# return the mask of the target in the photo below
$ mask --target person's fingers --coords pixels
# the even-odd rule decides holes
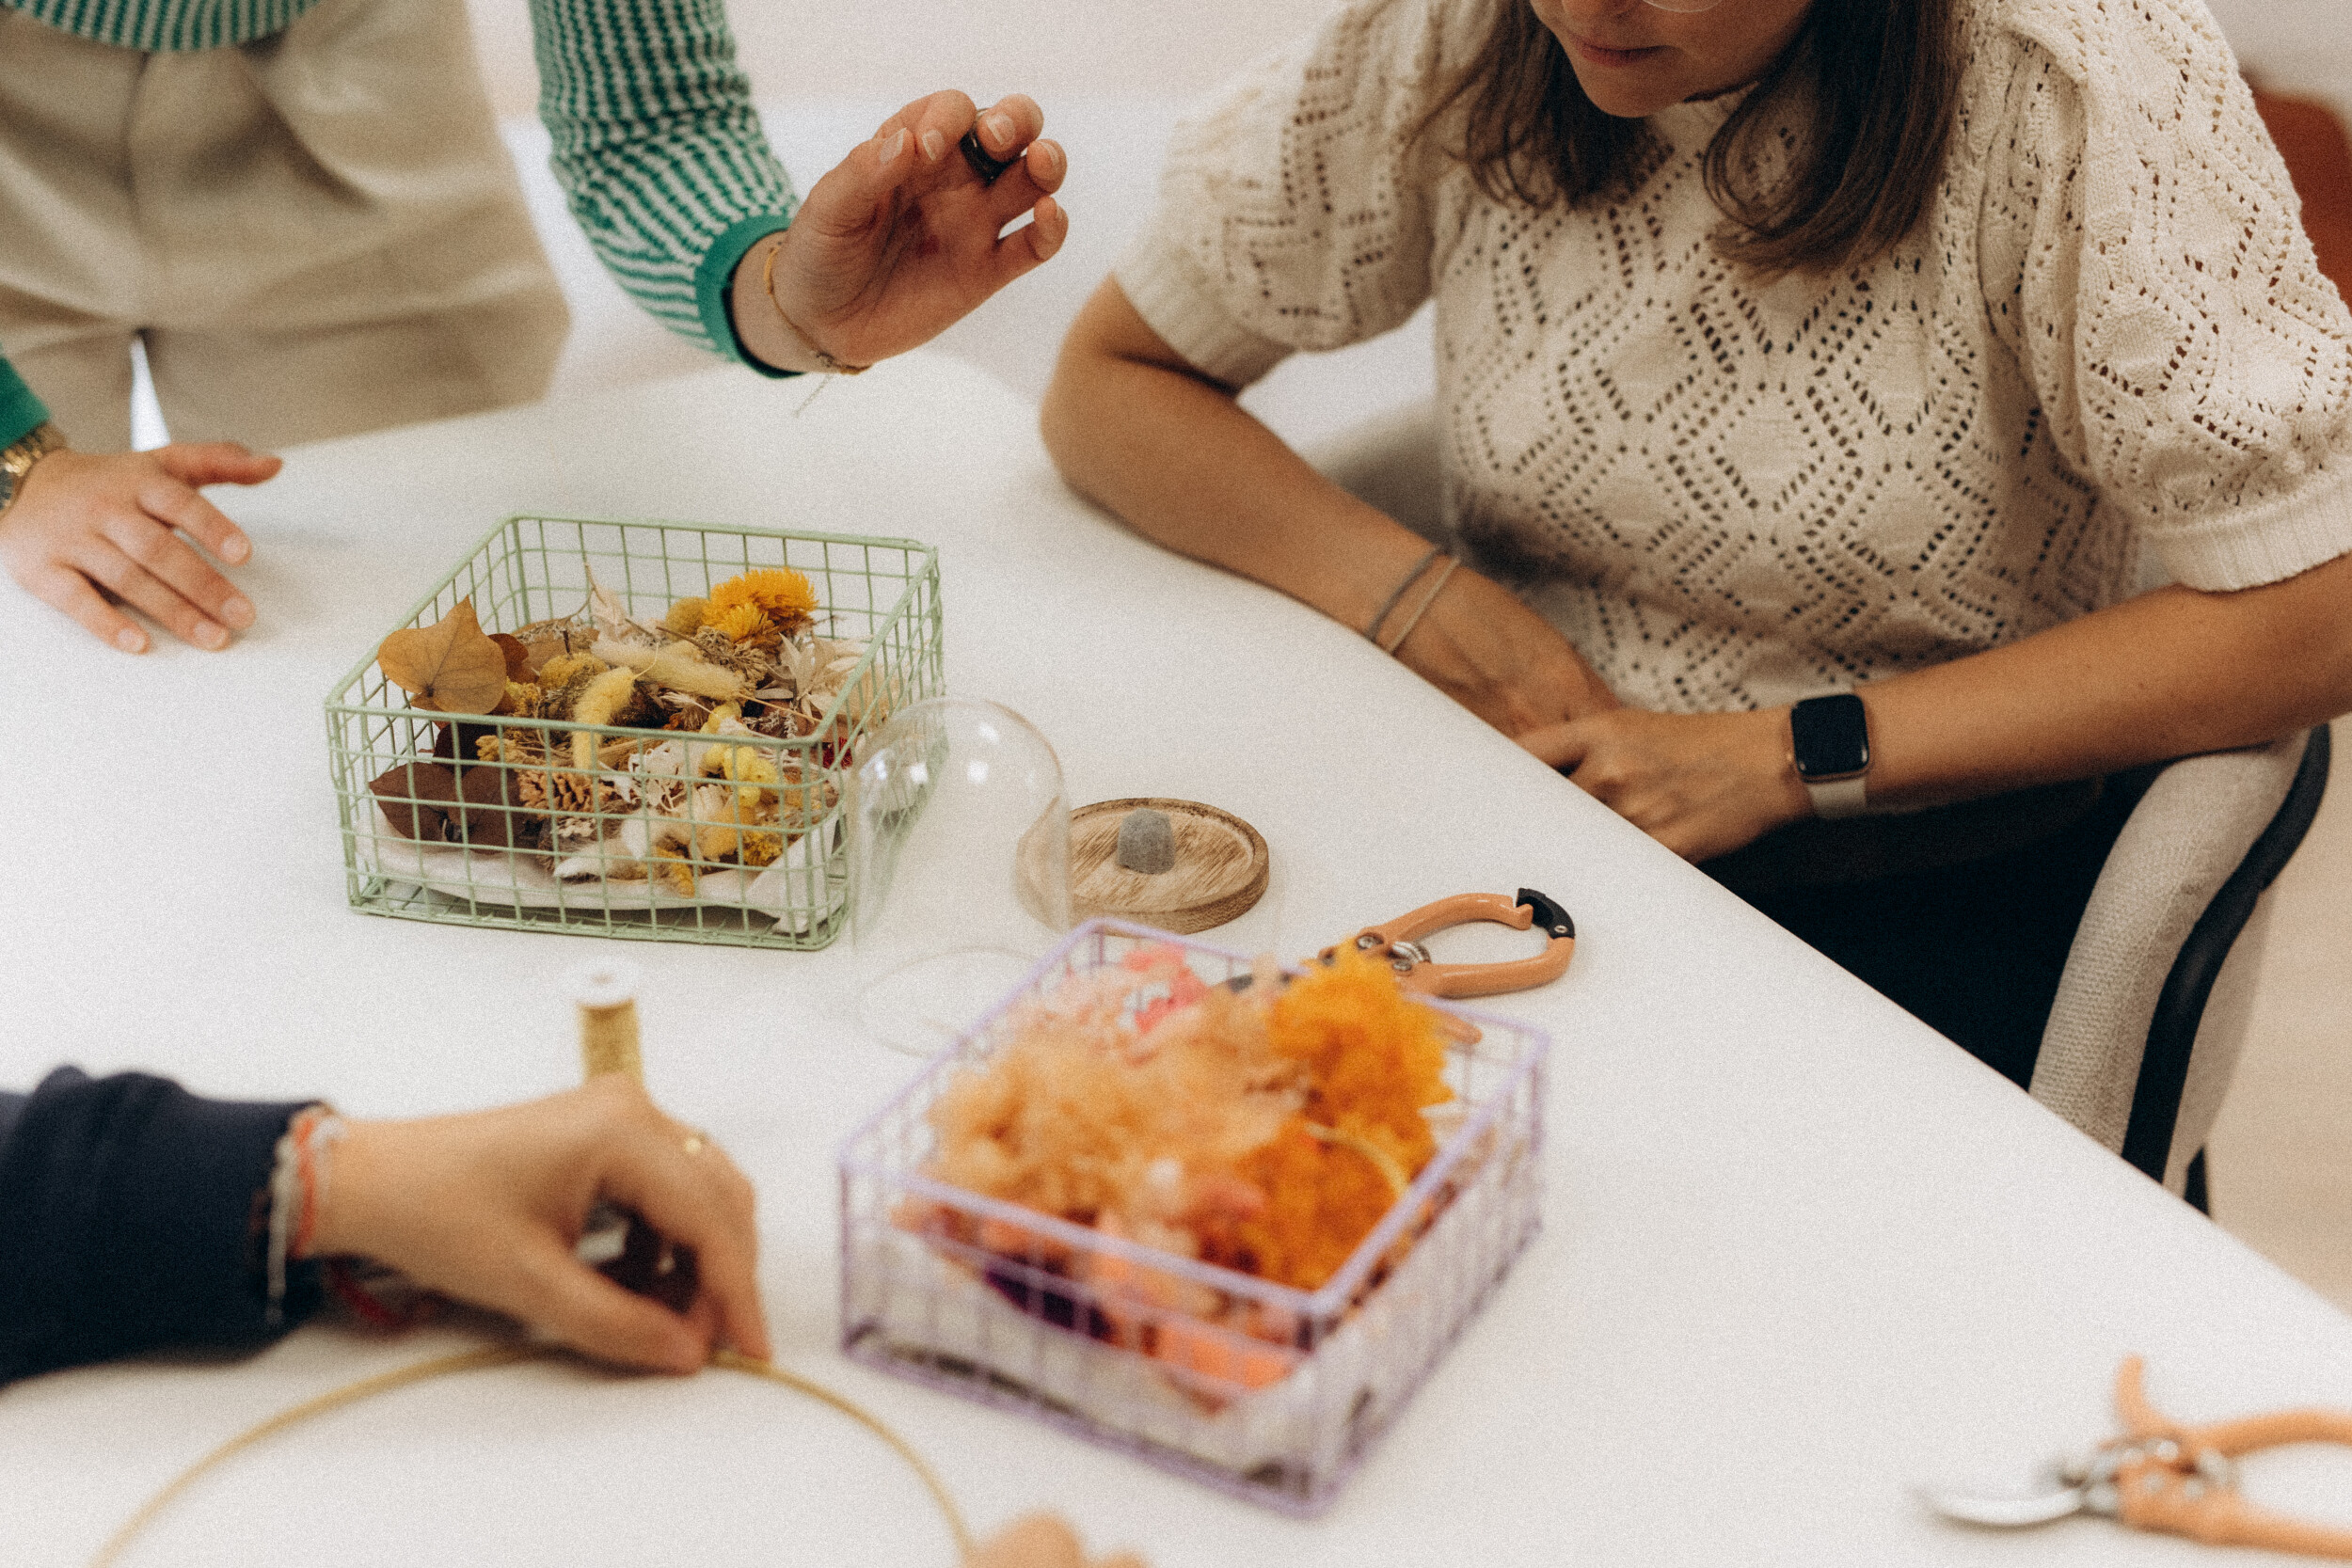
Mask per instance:
[[[770,1353],[767,1328],[757,1289],[755,1209],[749,1183],[716,1147],[706,1145],[699,1154],[688,1155],[678,1133],[660,1120],[638,1124],[616,1147],[601,1185],[607,1196],[631,1209],[670,1242],[694,1250],[701,1290],[717,1303],[724,1338],[744,1354],[765,1359]]]
[[[709,1342],[690,1321],[606,1279],[562,1249],[551,1237],[532,1237],[516,1265],[517,1298],[510,1303],[494,1302],[571,1347],[605,1361],[683,1373],[696,1370],[708,1357]]]
[[[223,514],[194,491],[203,484],[227,482],[254,484],[271,477],[282,467],[282,461],[273,456],[256,456],[239,447],[225,443],[202,448],[165,448],[155,454],[160,467],[183,488],[192,505],[177,504],[169,513],[159,509],[149,497],[158,486],[151,485],[142,494],[142,504],[189,533],[226,563],[242,565],[252,554],[250,539]]]
[[[1044,119],[1042,109],[1026,94],[1011,94],[979,114],[974,127],[983,150],[1000,161],[1010,161],[1042,134]]]
[[[993,293],[1056,255],[1068,236],[1068,215],[1051,197],[1040,198],[1030,222],[1009,231],[996,244],[988,263],[991,274],[988,286]]]
[[[1043,195],[1057,192],[1068,172],[1068,161],[1066,151],[1057,141],[1046,137],[1031,142],[1023,157],[1023,173]]]
[[[225,630],[218,642],[210,641],[205,626],[237,630],[252,622],[252,606],[172,531],[170,522],[149,508],[143,515],[111,509],[100,520],[100,535],[195,612],[199,622],[183,630],[180,619],[164,619],[175,633],[203,647],[226,645]],[[195,499],[192,493],[167,480],[156,480],[151,487],[160,492],[151,499],[163,506]],[[157,611],[120,584],[109,579],[107,586],[130,598],[151,616]],[[161,491],[179,491],[177,498]],[[141,495],[143,507],[151,498]]]
[[[39,598],[72,618],[94,635],[129,654],[145,653],[149,641],[146,632],[101,594],[78,570],[49,562],[28,575],[24,586]]]
[[[1139,1556],[1132,1552],[1122,1551],[1097,1560],[1093,1568],[1149,1568],[1148,1563]]]
[[[73,562],[93,583],[143,612],[185,642],[215,652],[227,647],[230,639],[229,630],[154,575],[116,540],[117,531],[135,537],[141,531],[168,541],[171,536],[144,515],[127,523],[110,516],[81,559]],[[184,550],[185,546],[171,539],[172,546]]]
[[[911,101],[884,119],[875,133],[874,140],[881,141],[899,130],[908,130],[911,141],[914,131],[939,93],[933,92]]]
[[[936,166],[952,158],[961,161],[956,145],[974,126],[977,109],[968,95],[959,90],[949,89],[930,94],[920,110],[910,121],[915,147],[924,164]]]
[[[192,486],[227,483],[252,484],[262,483],[276,476],[283,467],[282,460],[275,455],[256,453],[237,442],[213,442],[209,443],[177,443],[155,450],[148,454],[167,473]]]
[[[1082,1546],[1073,1529],[1057,1515],[1041,1512],[1025,1515],[976,1548],[965,1560],[965,1568],[1087,1568]]]
[[[1571,772],[1582,759],[1589,745],[1589,731],[1577,721],[1539,726],[1514,736],[1517,744],[1549,766],[1564,772]]]
[[[1039,263],[1051,260],[1066,241],[1069,229],[1069,220],[1066,211],[1050,197],[1041,198],[1036,208],[1028,237],[1030,249],[1035,261]]]
[[[133,557],[213,619],[234,630],[244,630],[254,623],[254,608],[232,585],[172,533],[143,531],[139,540],[149,553]],[[142,487],[137,499],[147,515],[168,530],[176,528],[204,542],[225,560],[244,559],[250,548],[234,526],[193,490],[170,478],[158,476]],[[234,545],[239,552],[232,557],[224,546]],[[221,546],[211,546],[214,539],[221,540]]]
[[[1032,144],[1024,156],[1014,162],[986,191],[985,205],[991,221],[996,230],[1033,210],[1039,200],[1058,189],[1067,169],[1066,155],[1057,144],[1047,139]]]

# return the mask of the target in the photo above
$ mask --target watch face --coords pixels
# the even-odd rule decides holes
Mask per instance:
[[[1808,781],[1857,775],[1867,770],[1869,761],[1867,712],[1860,697],[1848,693],[1835,696],[1811,699],[1797,704],[1791,713],[1791,733],[1794,765],[1800,777]]]

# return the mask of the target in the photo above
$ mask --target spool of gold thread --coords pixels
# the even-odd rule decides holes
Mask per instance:
[[[583,1076],[590,1079],[607,1072],[626,1072],[643,1084],[644,1078],[635,999],[641,977],[636,966],[622,959],[604,960],[577,972],[574,989],[578,1007]]]

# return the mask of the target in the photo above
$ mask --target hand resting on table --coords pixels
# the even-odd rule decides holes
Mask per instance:
[[[22,587],[124,652],[142,653],[150,643],[147,632],[119,607],[127,603],[194,646],[218,651],[254,621],[254,607],[188,542],[192,539],[228,565],[243,565],[252,554],[248,537],[197,492],[201,485],[224,483],[258,484],[278,473],[281,461],[232,443],[176,444],[149,451],[98,455],[59,449],[40,458],[24,476],[21,491],[0,517],[0,563]]]

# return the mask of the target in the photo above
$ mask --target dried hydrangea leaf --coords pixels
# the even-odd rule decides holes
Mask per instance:
[[[387,677],[409,693],[417,705],[449,713],[487,714],[504,699],[508,675],[507,655],[482,630],[469,597],[432,626],[396,631],[380,644],[377,663]]]

